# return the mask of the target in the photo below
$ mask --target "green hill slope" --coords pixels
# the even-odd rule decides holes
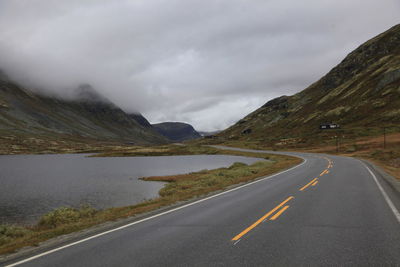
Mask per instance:
[[[320,135],[327,134],[319,130],[319,124],[326,122],[333,122],[341,125],[341,131],[348,135],[372,135],[385,126],[393,126],[400,125],[400,24],[399,24],[363,44],[351,53],[339,64],[319,80],[304,90],[292,96],[283,96],[270,101],[226,130],[219,134],[220,138],[227,140],[253,141],[273,144],[279,142],[292,139],[299,143],[307,144]]]
[[[71,137],[76,138],[84,138],[103,141],[120,141],[138,144],[155,144],[167,142],[166,138],[157,133],[154,129],[145,127],[141,125],[133,118],[111,102],[96,92],[93,88],[88,85],[82,85],[78,89],[79,100],[66,100],[40,95],[18,85],[9,80],[3,73],[0,78],[0,132],[2,137],[6,137],[13,138],[18,137],[23,139],[36,137],[57,139],[63,139]],[[138,113],[135,118],[142,117]]]

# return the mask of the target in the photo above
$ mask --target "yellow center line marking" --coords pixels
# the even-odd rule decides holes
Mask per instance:
[[[319,178],[314,178],[314,179],[309,182],[309,183],[302,187],[299,191],[303,191],[305,189],[318,179]]]
[[[240,233],[233,238],[232,237],[232,241],[236,241],[246,234],[262,222],[268,217],[281,207],[287,203],[289,201],[295,197],[292,196],[288,197],[288,198],[273,209],[267,213],[250,226]]]
[[[287,206],[285,206],[280,210],[273,216],[269,219],[271,220],[274,220],[278,218],[285,210],[289,208],[288,204]]]
[[[330,159],[326,157],[321,157],[324,158],[328,163],[328,167],[326,168],[332,168],[333,166],[333,160]]]
[[[318,182],[318,180],[317,180],[310,186],[315,186]]]
[[[329,173],[330,172],[326,169],[319,175],[322,176],[325,174]]]

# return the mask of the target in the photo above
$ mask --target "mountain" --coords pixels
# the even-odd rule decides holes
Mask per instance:
[[[143,127],[148,128],[152,128],[152,126],[148,120],[142,115],[139,113],[133,113],[135,114],[130,114],[128,115]]]
[[[76,90],[77,100],[68,100],[39,94],[21,86],[7,78],[3,71],[0,74],[0,133],[4,136],[20,136],[26,138],[38,136],[56,138],[54,137],[64,138],[69,136],[86,138],[90,139],[108,141],[123,141],[138,144],[147,144],[164,143],[168,141],[153,129],[142,125],[109,100],[97,92],[89,85],[81,85]],[[142,115],[135,115],[139,118]]]
[[[162,123],[154,124],[152,126],[162,135],[175,142],[178,142],[199,138],[202,136],[189,124],[188,124],[180,122],[166,122]]]
[[[160,134],[165,137],[169,140],[173,142],[178,142],[195,139],[201,137],[200,133],[199,133],[189,124],[178,122],[167,122],[155,124],[150,124],[150,122],[139,113],[134,114],[130,114],[130,117],[142,126],[146,128],[152,128]]]
[[[371,135],[380,131],[385,126],[391,127],[400,125],[400,23],[363,44],[351,53],[340,63],[319,80],[297,94],[290,96],[282,96],[270,101],[218,135],[228,140],[253,140],[268,143],[279,142],[283,139],[293,139],[298,138],[298,142],[306,143],[322,134],[328,134],[319,129],[320,124],[327,123],[335,123],[340,125],[343,134],[352,135]]]

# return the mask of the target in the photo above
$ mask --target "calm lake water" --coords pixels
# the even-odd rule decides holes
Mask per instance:
[[[12,155],[0,156],[0,223],[10,223],[31,224],[36,222],[40,216],[56,208],[63,206],[79,207],[80,205],[87,204],[99,209],[130,205],[158,196],[158,191],[163,187],[163,183],[157,182],[149,182],[138,180],[139,177],[150,176],[179,174],[206,169],[212,169],[229,166],[236,161],[250,164],[260,159],[233,156],[215,155],[144,157],[89,158],[82,154],[69,154],[67,155]]]

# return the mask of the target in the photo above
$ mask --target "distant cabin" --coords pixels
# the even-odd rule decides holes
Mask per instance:
[[[323,130],[326,129],[336,129],[340,128],[340,125],[333,123],[322,123],[319,128]]]

